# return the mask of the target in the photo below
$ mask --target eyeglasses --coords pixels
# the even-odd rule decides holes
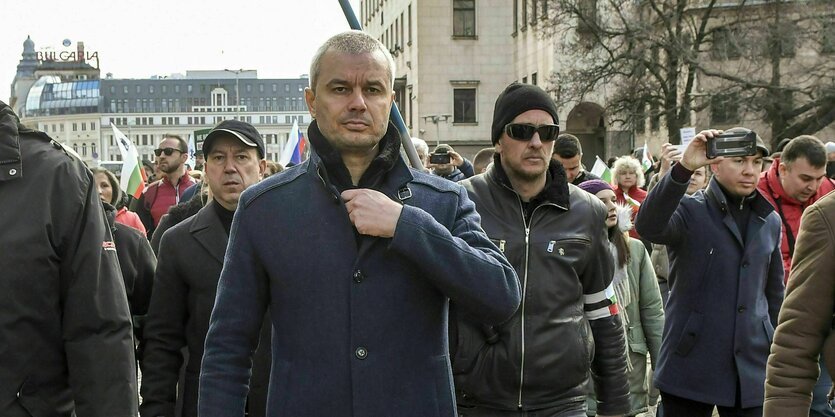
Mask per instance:
[[[511,139],[522,141],[530,141],[535,133],[539,134],[540,141],[545,142],[550,142],[556,140],[560,131],[558,125],[551,124],[539,125],[524,123],[510,123],[505,126],[505,132]]]
[[[184,151],[174,148],[169,147],[165,148],[162,148],[154,149],[154,155],[159,156],[163,153],[167,156],[171,156],[175,151],[177,152],[184,153]]]

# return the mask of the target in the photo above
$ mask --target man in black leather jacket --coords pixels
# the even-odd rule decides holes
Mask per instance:
[[[461,416],[585,416],[585,398],[591,374],[597,387],[600,415],[621,415],[629,410],[624,337],[612,286],[613,266],[605,230],[606,210],[599,200],[567,182],[565,171],[559,163],[551,160],[552,148],[559,132],[557,111],[552,99],[538,87],[513,83],[499,97],[495,105],[492,138],[496,151],[494,165],[485,173],[462,182],[482,218],[482,227],[514,267],[522,285],[522,304],[512,318],[499,326],[485,326],[461,314],[451,321],[451,347],[457,399]]]

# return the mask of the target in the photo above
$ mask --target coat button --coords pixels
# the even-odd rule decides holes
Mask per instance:
[[[743,313],[746,309],[747,308],[743,305],[740,305],[738,308],[738,312],[741,313]]]
[[[358,347],[355,351],[355,355],[358,359],[363,360],[367,358],[368,352],[366,348],[362,347]]]
[[[743,262],[742,266],[743,268],[747,268],[749,265],[750,264],[746,261],[744,262]]]
[[[361,283],[364,279],[364,275],[363,274],[360,270],[356,270],[353,274],[353,281],[357,283]]]

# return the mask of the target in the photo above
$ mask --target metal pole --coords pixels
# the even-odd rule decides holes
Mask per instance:
[[[393,103],[390,114],[390,119],[394,124],[400,135],[402,145],[412,167],[419,170],[424,170],[423,164],[417,154],[416,150],[412,141],[406,125],[399,111],[396,103]],[[353,10],[348,0],[338,0],[351,29],[361,31],[362,27]]]

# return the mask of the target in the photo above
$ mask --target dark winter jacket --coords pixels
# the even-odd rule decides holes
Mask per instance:
[[[780,252],[780,220],[770,203],[757,192],[743,202],[751,208],[742,233],[732,213],[742,200],[727,197],[715,177],[706,188],[690,196],[684,196],[690,180],[678,180],[672,175],[684,169],[677,164],[647,196],[638,214],[636,226],[643,237],[654,243],[667,245],[671,264],[668,280],[671,290],[665,311],[665,324],[660,355],[655,374],[655,384],[663,392],[699,402],[728,407],[736,405],[738,387],[743,408],[762,406],[766,363],[783,295],[783,268]]]
[[[200,195],[193,195],[190,199],[170,208],[167,214],[163,215],[156,230],[158,232],[153,235],[150,242],[154,253],[158,255],[161,240],[167,230],[188,218],[196,214],[200,209],[204,207],[205,202]]]
[[[261,320],[268,306],[275,331],[269,401],[271,416],[350,416],[453,417],[455,409],[447,339],[447,319],[449,299],[484,322],[499,323],[510,317],[519,304],[519,285],[512,268],[482,232],[474,206],[461,186],[433,175],[410,170],[399,156],[400,137],[392,124],[381,142],[381,151],[365,172],[379,174],[359,181],[360,186],[367,184],[403,206],[393,238],[381,238],[357,234],[336,185],[345,176],[328,168],[319,154],[328,155],[316,142],[324,141],[314,121],[307,132],[313,149],[310,159],[267,179],[243,192],[232,227],[229,247],[207,338],[200,383],[200,417],[242,415],[251,367],[249,357],[254,349]],[[344,164],[339,171],[348,174]]]
[[[465,406],[482,406],[505,410],[528,410],[585,404],[588,381],[593,370],[598,388],[601,414],[623,414],[629,410],[624,336],[616,305],[612,303],[613,262],[609,250],[605,224],[606,210],[598,198],[568,183],[562,165],[551,161],[546,188],[530,202],[527,211],[502,169],[500,157],[496,156],[493,166],[483,175],[472,177],[462,183],[475,203],[485,231],[514,267],[522,285],[522,305],[512,318],[498,326],[489,327],[455,309],[456,320],[451,326],[451,345],[458,403]]]
[[[190,217],[171,227],[162,237],[151,303],[147,316],[144,333],[142,365],[143,379],[141,389],[143,400],[140,411],[142,417],[173,417],[177,401],[178,383],[182,388],[182,417],[197,417],[197,397],[200,367],[209,320],[215,301],[218,280],[222,269],[228,238],[212,202]],[[268,324],[261,329],[261,343],[256,354],[249,404],[249,417],[265,416],[266,391],[269,375],[270,333]],[[180,350],[185,347],[189,353],[183,380],[178,380],[183,360]],[[172,210],[173,220],[183,213],[179,210]]]
[[[130,312],[113,241],[92,174],[72,151],[67,150],[43,133],[24,127],[6,104],[0,102],[0,257],[0,417],[49,417],[134,417],[137,409],[137,386]]]
[[[136,324],[136,316],[144,316],[147,311],[150,300],[156,263],[156,258],[145,235],[131,227],[115,221],[116,209],[107,203],[103,203],[106,215],[114,240],[131,312]]]

